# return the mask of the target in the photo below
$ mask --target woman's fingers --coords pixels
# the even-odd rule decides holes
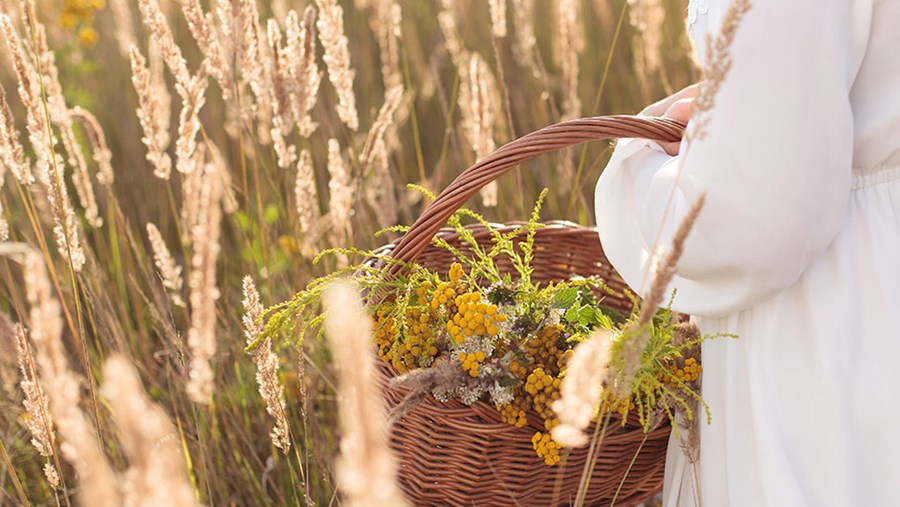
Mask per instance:
[[[678,100],[695,97],[699,87],[699,83],[695,83],[680,90],[674,94],[646,107],[640,114],[647,116],[661,116]]]
[[[674,101],[663,114],[664,117],[685,123],[689,122],[691,118],[693,103],[694,99],[692,98],[684,98]],[[673,142],[671,143],[660,143],[660,145],[665,151],[669,155],[673,156],[679,154],[680,142]]]

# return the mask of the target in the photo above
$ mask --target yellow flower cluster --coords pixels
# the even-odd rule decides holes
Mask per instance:
[[[435,357],[438,352],[435,341],[431,323],[435,317],[433,313],[419,308],[413,307],[406,310],[406,321],[407,332],[403,341],[395,341],[395,322],[393,317],[389,316],[385,310],[379,310],[375,317],[375,339],[379,355],[384,360],[389,361],[397,371],[402,374],[419,367],[425,366],[428,360]]]
[[[467,337],[481,335],[496,336],[499,332],[497,324],[505,320],[506,316],[498,313],[498,307],[494,304],[482,302],[480,292],[469,292],[456,297],[454,302],[458,310],[447,323],[447,328],[452,338],[458,343],[463,343]]]
[[[554,374],[558,374],[563,371],[567,362],[574,352],[570,349],[560,346],[559,340],[564,326],[557,324],[543,327],[536,336],[526,342],[525,347],[526,354],[537,364]]]
[[[462,365],[463,369],[473,377],[477,377],[479,373],[479,368],[485,358],[485,355],[483,351],[478,351],[475,353],[471,353],[459,352],[458,359]]]
[[[437,287],[437,288],[432,295],[431,304],[431,309],[436,310],[443,305],[447,305],[449,302],[454,301],[454,296],[456,295],[456,291],[449,282],[441,282]],[[430,282],[427,282],[430,286]]]
[[[519,407],[514,403],[508,403],[510,404],[499,405],[498,409],[504,422],[517,427],[520,428],[524,427],[527,421],[526,415],[526,411]]]
[[[61,10],[59,19],[59,23],[61,27],[67,30],[74,30],[79,27],[77,33],[79,43],[85,46],[92,46],[97,42],[98,36],[97,32],[91,25],[93,22],[95,12],[101,10],[105,7],[105,0],[64,0]]]
[[[394,319],[385,308],[378,309],[373,318],[374,335],[379,357],[388,362],[391,362],[390,351],[393,345],[395,329],[394,326]]]
[[[702,371],[702,367],[695,358],[686,358],[683,368],[674,368],[673,374],[680,380],[684,382],[692,382],[697,380]]]
[[[463,289],[460,282],[464,273],[461,264],[457,263],[453,263],[450,268],[448,275],[449,281],[439,283],[433,294],[430,301],[431,309],[436,311],[442,306],[447,308],[448,314],[452,314],[456,312],[455,299],[456,294]],[[423,283],[424,292],[418,293],[420,301],[425,301],[424,293],[432,288],[432,283],[427,281]]]
[[[635,405],[633,401],[630,397],[626,399],[617,399],[612,391],[608,391],[608,397],[604,406],[606,412],[617,412],[624,417],[626,416],[628,412],[635,409]]]
[[[534,410],[543,418],[545,427],[549,431],[559,424],[558,418],[551,407],[553,402],[560,398],[560,388],[561,382],[560,378],[548,374],[541,368],[536,368],[527,378],[525,386],[525,391],[532,397]]]
[[[549,433],[536,432],[532,438],[533,447],[536,453],[539,457],[543,458],[546,464],[552,466],[560,462],[561,459],[559,454],[560,446],[556,441],[554,441]]]

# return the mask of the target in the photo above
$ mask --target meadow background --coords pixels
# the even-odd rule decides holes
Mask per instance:
[[[391,224],[410,224],[428,203],[406,184],[413,183],[436,192],[493,147],[563,118],[632,113],[698,79],[685,29],[687,0],[331,0],[305,1],[75,0],[0,1],[15,33],[0,33],[0,80],[11,115],[0,132],[0,202],[7,241],[27,245],[46,266],[49,284],[41,297],[58,300],[63,317],[58,352],[67,359],[72,399],[111,467],[132,483],[140,482],[126,472],[136,461],[123,417],[142,415],[113,402],[122,398],[104,385],[108,358],[121,357],[135,369],[146,398],[161,407],[174,428],[167,441],[182,451],[195,500],[208,505],[340,505],[334,465],[339,443],[334,369],[326,342],[313,339],[296,348],[289,337],[273,345],[284,403],[286,454],[269,437],[275,423],[256,384],[259,359],[246,353],[242,278],[251,275],[266,306],[283,300],[345,260],[331,257],[313,265],[314,253],[331,246],[377,247],[397,238],[373,233]],[[35,417],[25,408],[15,322],[37,331],[27,286],[41,283],[19,246],[1,243],[0,264],[0,505],[69,505],[81,486],[72,465],[56,456],[67,435],[58,435],[44,458],[31,442]],[[499,180],[496,196],[480,195],[470,205],[495,222],[525,219],[542,188],[550,188],[543,217],[593,224],[593,188],[612,147],[602,142],[538,159]],[[173,166],[167,178],[148,158],[129,48],[133,43],[148,62],[146,87],[156,106],[148,116],[165,135],[153,141]],[[314,61],[321,83],[295,114],[285,108],[309,82],[310,67],[293,67],[288,57],[304,21],[314,29]],[[145,21],[148,4],[158,5],[161,19],[186,60],[185,75],[160,52],[157,33]],[[24,100],[9,40],[18,38],[35,80],[26,91],[39,102]],[[42,113],[57,139],[55,151],[42,150],[25,127]],[[208,357],[211,392],[189,384],[198,346]],[[191,7],[200,7],[217,51],[212,51],[191,32]],[[83,267],[58,242],[54,226],[79,237]],[[23,145],[25,163],[39,175],[35,184],[22,179],[10,136]],[[61,486],[52,488],[43,471],[48,460],[60,468]],[[198,115],[180,122],[186,96]],[[63,196],[72,213],[59,212]],[[205,101],[196,100],[204,82]],[[41,182],[42,167],[52,178]],[[208,67],[210,77],[195,78]]]

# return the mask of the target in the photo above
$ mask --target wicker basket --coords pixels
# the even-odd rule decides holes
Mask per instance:
[[[400,483],[408,498],[419,506],[551,506],[570,505],[575,499],[588,453],[587,447],[575,449],[558,466],[550,467],[534,455],[530,437],[537,431],[544,431],[542,419],[530,412],[526,426],[520,429],[503,422],[494,406],[480,401],[468,407],[454,400],[444,403],[429,397],[391,427],[391,446],[400,459]],[[436,233],[465,250],[452,228],[440,230],[451,214],[479,189],[522,162],[543,153],[595,139],[639,137],[671,142],[680,139],[684,125],[670,120],[622,116],[580,119],[556,124],[508,143],[461,174],[428,208],[396,245],[382,247],[397,259],[416,262],[432,270],[446,274],[453,259],[447,251],[430,244]],[[670,428],[667,424],[646,433],[634,419],[623,425],[615,415],[606,430],[585,498],[587,505],[634,505],[654,495],[662,486],[664,461]],[[551,222],[536,232],[533,278],[537,281],[565,280],[572,275],[600,275],[617,294],[606,296],[603,305],[628,314],[632,302],[624,296],[625,285],[604,256],[596,230],[565,222]],[[385,387],[384,395],[392,408],[406,395],[402,389],[387,389],[387,380],[396,374],[388,364],[379,361]],[[490,234],[479,225],[473,231],[479,243],[490,244]],[[499,265],[502,271],[515,272],[509,266]]]

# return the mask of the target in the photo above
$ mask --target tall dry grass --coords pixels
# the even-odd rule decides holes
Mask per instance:
[[[21,360],[0,362],[0,505],[114,505],[131,497],[149,505],[161,490],[182,505],[327,505],[342,498],[335,467],[340,446],[337,373],[325,339],[312,337],[299,349],[288,335],[251,357],[242,351],[261,305],[286,298],[310,279],[336,267],[339,257],[312,264],[314,253],[329,246],[372,247],[395,238],[371,233],[393,223],[410,223],[427,204],[408,182],[439,190],[464,168],[507,140],[572,115],[630,113],[696,79],[684,30],[685,0],[646,2],[619,0],[494,1],[458,0],[336,0],[257,2],[253,0],[110,0],[109,6],[73,19],[67,2],[0,1],[0,238],[28,246],[0,246],[0,355]],[[523,219],[541,188],[549,187],[546,216],[589,223],[591,194],[610,145],[600,143],[532,162],[486,191],[474,206],[496,222]],[[259,283],[251,290],[243,281],[246,273]],[[96,44],[83,36],[95,30]]]

